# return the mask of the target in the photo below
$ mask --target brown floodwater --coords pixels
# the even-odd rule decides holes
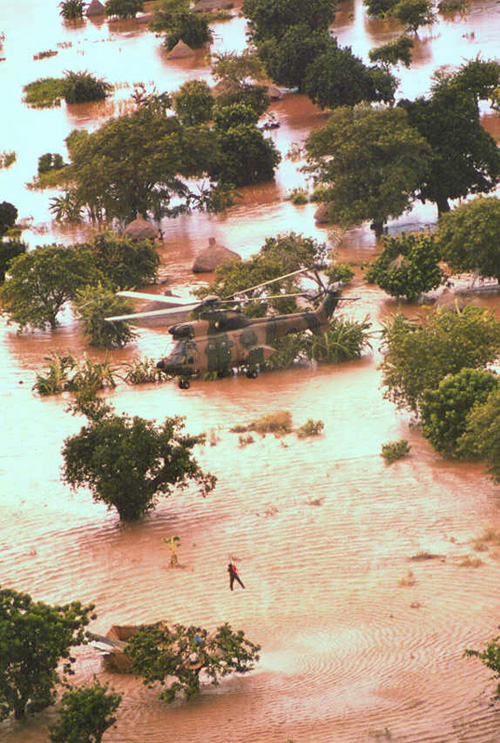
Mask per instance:
[[[444,461],[431,449],[405,415],[383,398],[378,368],[380,324],[398,305],[376,288],[364,286],[360,269],[347,295],[361,298],[340,311],[359,320],[368,314],[373,324],[373,348],[361,361],[330,368],[322,367],[196,383],[186,392],[171,383],[130,388],[121,383],[109,397],[118,411],[160,420],[166,415],[185,414],[189,431],[208,433],[208,443],[197,452],[201,464],[219,477],[216,490],[205,499],[190,491],[160,502],[155,512],[138,525],[124,525],[84,490],[73,493],[59,481],[63,439],[78,431],[83,422],[66,411],[69,397],[39,399],[31,387],[51,350],[86,351],[76,325],[68,315],[57,332],[19,335],[2,320],[0,326],[1,491],[0,582],[48,602],[93,601],[98,608],[93,630],[102,634],[114,623],[152,622],[161,619],[213,627],[227,620],[262,645],[262,658],[252,675],[225,679],[219,687],[206,686],[198,700],[166,706],[135,678],[104,672],[98,653],[87,647],[78,654],[77,679],[84,682],[96,674],[124,694],[116,727],[103,736],[110,743],[161,743],[165,740],[212,743],[356,743],[390,739],[407,743],[494,743],[500,739],[500,710],[490,702],[494,686],[478,661],[463,658],[465,647],[480,647],[495,633],[500,617],[500,555],[494,550],[476,553],[473,540],[487,528],[500,529],[500,492],[479,466]],[[0,200],[13,201],[30,229],[25,233],[30,246],[55,241],[67,244],[86,235],[86,228],[61,228],[49,218],[50,193],[27,190],[43,152],[64,152],[63,138],[75,127],[96,128],[109,116],[128,109],[134,82],[172,91],[193,75],[212,81],[204,56],[173,63],[166,60],[160,40],[136,23],[85,22],[74,27],[61,23],[56,9],[32,0],[1,4],[0,29],[7,35],[0,56],[2,94],[1,150],[17,151],[17,163],[0,173]],[[265,238],[291,229],[327,241],[330,228],[314,224],[314,204],[295,208],[284,196],[305,182],[299,162],[284,158],[274,183],[244,191],[243,201],[223,215],[192,215],[164,222],[161,277],[184,289],[193,283],[191,262],[212,236],[245,258],[258,251]],[[437,67],[497,54],[498,4],[475,0],[468,16],[443,19],[419,33],[414,67],[399,71],[402,96],[424,94]],[[117,86],[110,102],[35,111],[22,104],[22,85],[39,77],[57,76],[67,69],[89,69]],[[324,420],[324,435],[311,439],[260,437],[244,448],[229,428],[275,409],[289,409],[297,426],[309,418]],[[342,4],[335,24],[340,42],[367,60],[368,49],[394,38],[401,31],[395,24],[367,19],[360,2]],[[287,96],[272,107],[282,126],[270,134],[283,154],[325,121],[325,115],[301,96]],[[52,710],[22,724],[7,720],[0,725],[0,742],[42,743],[55,716]],[[378,246],[369,228],[347,232],[337,254],[357,266],[373,256]],[[112,356],[116,364],[138,355],[160,356],[168,343],[159,327],[142,329],[135,345]],[[245,20],[216,25],[215,49],[242,49],[245,43]],[[434,224],[436,209],[426,204],[389,226],[395,231]],[[383,442],[408,438],[411,456],[388,468],[379,454]],[[231,557],[237,564],[247,590],[228,591],[226,565]],[[180,536],[179,569],[171,569],[163,537]],[[487,111],[484,125],[498,136],[498,115]],[[32,55],[50,48],[59,51],[55,57],[35,62]],[[464,558],[480,556],[480,567],[463,567]],[[411,561],[420,551],[438,555],[432,560]],[[498,300],[474,300],[492,307]]]

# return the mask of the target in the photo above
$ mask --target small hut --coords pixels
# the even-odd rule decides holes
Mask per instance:
[[[320,203],[314,214],[314,220],[319,224],[327,224],[333,222],[329,215],[329,204],[325,202],[322,203]]]
[[[105,14],[105,8],[103,4],[98,0],[91,0],[91,1],[85,13],[87,17],[101,16]]]
[[[403,267],[407,267],[411,264],[408,258],[402,254],[399,254],[395,259],[388,264],[387,269],[390,270]]]
[[[187,58],[195,56],[195,52],[185,43],[181,39],[172,49],[167,56],[168,59],[178,59]]]
[[[266,89],[267,87],[267,92],[272,101],[280,100],[283,98],[283,94],[281,90],[276,86],[272,84],[267,84]]]
[[[136,219],[129,223],[125,229],[123,235],[132,239],[133,240],[146,240],[144,239],[154,240],[159,237],[159,231],[152,226],[141,214]]]
[[[209,245],[204,249],[200,253],[196,258],[193,264],[192,269],[193,273],[211,273],[219,266],[224,263],[235,259],[241,261],[241,257],[233,251],[221,245],[217,245],[215,238],[209,238]]]

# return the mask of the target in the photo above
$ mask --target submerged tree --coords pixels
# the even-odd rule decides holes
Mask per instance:
[[[498,387],[491,392],[484,404],[475,405],[471,410],[466,421],[465,431],[459,442],[458,451],[460,456],[464,458],[477,458],[486,463],[488,472],[496,483],[500,483],[500,392]]]
[[[440,253],[433,235],[426,235],[417,233],[403,234],[395,237],[382,236],[383,251],[376,260],[368,265],[365,277],[368,282],[375,283],[392,296],[399,297],[405,297],[410,300],[414,300],[421,294],[436,288],[444,281],[445,277],[444,273],[438,265],[440,258]]]
[[[86,642],[88,634],[85,629],[93,617],[93,605],[84,606],[79,601],[59,606],[51,606],[40,601],[34,601],[30,595],[10,589],[0,589],[0,719],[5,719],[13,712],[16,719],[21,719],[44,709],[55,702],[55,686],[72,673],[71,666],[74,660],[70,655],[70,648]],[[62,658],[63,662],[62,673],[57,670]]]
[[[490,61],[474,60],[465,64],[456,72],[438,74],[429,97],[419,97],[413,101],[403,100],[398,105],[407,111],[409,122],[430,145],[431,153],[429,164],[419,185],[417,195],[422,202],[430,201],[436,204],[440,214],[450,210],[449,199],[465,198],[469,194],[490,192],[500,179],[500,152],[494,139],[481,125],[477,101],[488,98],[500,79],[500,64]]]
[[[65,303],[75,297],[78,290],[87,285],[97,283],[102,275],[95,265],[90,251],[53,244],[38,247],[13,259],[9,267],[9,278],[0,289],[0,301],[2,309],[9,317],[9,322],[17,322],[22,330],[28,327],[44,330],[48,326],[53,329],[58,326],[58,314]]]
[[[116,16],[124,19],[131,18],[135,18],[138,12],[142,12],[144,9],[144,0],[108,0],[105,4],[105,12],[106,16]]]
[[[213,685],[219,685],[219,679],[233,673],[245,674],[251,671],[259,658],[260,646],[249,641],[242,630],[233,631],[227,622],[211,633],[202,627],[177,624],[170,626],[164,622],[143,626],[132,636],[125,651],[132,663],[132,671],[143,678],[145,684],[151,686],[157,681],[165,687],[159,697],[169,703],[175,700],[177,694],[183,694],[188,700],[200,693],[200,675],[206,675]]]
[[[109,690],[109,684],[102,685],[94,676],[94,684],[76,688],[72,688],[62,696],[58,723],[49,729],[49,739],[51,743],[101,743],[104,734],[116,721],[114,714],[117,710],[121,702],[122,696]]]
[[[447,375],[439,384],[436,389],[425,391],[421,408],[422,416],[422,430],[424,437],[428,439],[436,450],[445,456],[452,457],[459,457],[465,453],[465,449],[460,452],[460,440],[466,429],[469,414],[473,406],[484,404],[492,391],[498,389],[500,382],[500,377],[492,371],[465,368],[456,374]]]
[[[386,351],[381,367],[383,375],[383,384],[386,388],[385,396],[401,407],[405,407],[414,412],[419,412],[425,391],[437,388],[442,379],[449,374],[457,374],[462,368],[483,369],[500,354],[500,324],[491,312],[482,308],[468,306],[461,312],[442,309],[422,316],[419,321],[411,321],[399,313],[386,323],[384,330],[384,343]]]
[[[184,419],[177,416],[167,419],[161,424],[135,416],[117,415],[108,408],[103,410],[75,435],[66,439],[62,453],[64,458],[63,479],[73,488],[86,486],[90,488],[94,499],[116,509],[123,520],[136,520],[153,508],[159,495],[171,496],[175,488],[184,489],[192,482],[199,484],[201,494],[205,495],[215,487],[216,477],[203,471],[192,455],[193,448],[206,440],[203,435],[194,436],[182,433]]]
[[[473,271],[484,277],[493,277],[500,281],[500,199],[496,197],[479,197],[459,205],[451,211],[441,217],[436,236],[442,255],[452,270],[460,272],[465,271]]]
[[[352,226],[369,219],[375,230],[380,233],[388,219],[397,217],[410,209],[413,197],[428,167],[429,147],[425,141],[410,125],[406,115],[401,115],[401,109],[377,109],[366,106],[358,106],[354,108],[342,107],[333,111],[326,126],[311,133],[306,143],[308,165],[306,169],[324,189],[323,197],[329,204],[330,217],[342,225]]]

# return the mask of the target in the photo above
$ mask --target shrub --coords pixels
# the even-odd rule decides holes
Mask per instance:
[[[77,361],[75,357],[69,353],[63,356],[56,352],[52,352],[50,356],[44,359],[49,362],[48,370],[45,374],[37,373],[35,383],[33,387],[41,396],[47,396],[60,394],[67,389],[71,375],[77,365]]]
[[[308,419],[302,426],[295,430],[296,435],[301,438],[320,435],[324,428],[324,422],[320,420],[316,421],[312,419]]]
[[[60,10],[60,14],[64,20],[76,20],[82,18],[85,4],[83,0],[65,0],[59,4]]]
[[[400,439],[402,440],[389,442],[382,445],[381,455],[385,460],[387,464],[391,464],[407,455],[410,451],[411,448],[406,439]]]
[[[444,280],[445,276],[438,264],[440,254],[433,235],[413,234],[402,233],[399,237],[382,237],[383,251],[379,257],[367,267],[366,280],[370,283],[375,283],[392,296],[399,297],[405,297],[410,300],[414,300],[422,293],[438,287]]]
[[[303,205],[309,202],[309,197],[307,191],[301,188],[296,188],[292,190],[289,196],[290,201],[295,205]]]
[[[16,160],[17,156],[15,151],[3,151],[0,155],[0,169],[4,168],[6,169],[10,167]]]
[[[325,271],[326,274],[330,283],[334,283],[339,282],[343,284],[349,284],[354,276],[354,272],[350,265],[346,263],[331,263]]]
[[[137,358],[125,365],[127,370],[123,380],[128,384],[133,385],[148,383],[154,383],[164,381],[168,378],[162,370],[157,367],[155,359],[146,358]]]
[[[24,95],[24,102],[33,107],[40,108],[59,106],[64,95],[64,80],[55,78],[40,78],[28,84],[23,87]]]
[[[0,284],[5,281],[6,274],[13,259],[25,253],[27,249],[26,245],[18,240],[0,240]]]
[[[100,285],[87,287],[78,291],[73,302],[74,310],[82,325],[83,331],[91,345],[111,349],[122,348],[136,337],[136,332],[127,322],[121,321],[108,322],[105,318],[117,315],[131,313],[133,309],[130,303],[117,296],[114,291]]]
[[[370,347],[369,336],[368,332],[371,326],[366,317],[362,322],[341,318],[334,318],[330,320],[328,331],[321,334],[304,335],[304,342],[305,351],[309,359],[327,363],[337,363],[356,359],[360,357],[365,347]]]
[[[65,164],[62,156],[58,153],[52,153],[48,152],[38,158],[38,174],[46,173],[52,170],[59,170],[65,167]]]
[[[70,104],[95,101],[105,99],[113,89],[112,85],[108,83],[102,78],[98,78],[87,71],[79,72],[65,71],[65,77],[63,83],[63,96],[66,102]]]

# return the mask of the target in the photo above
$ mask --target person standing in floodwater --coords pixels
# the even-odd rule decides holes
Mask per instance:
[[[245,587],[238,574],[237,569],[235,565],[229,562],[227,570],[228,570],[230,581],[230,589],[232,592],[235,579],[239,583],[243,589]]]

